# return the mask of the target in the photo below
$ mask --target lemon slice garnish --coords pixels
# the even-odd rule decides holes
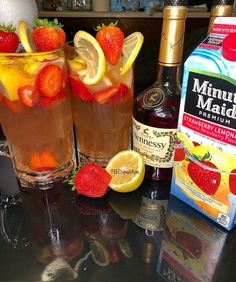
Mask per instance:
[[[84,31],[79,31],[75,34],[74,41],[74,46],[76,47],[76,51],[79,56],[82,60],[86,62],[86,71],[83,70],[83,72],[78,72],[78,74],[83,83],[89,85],[93,85],[101,81],[105,73],[106,65],[105,57],[103,52],[102,49],[97,41],[93,36],[88,33]]]
[[[140,154],[135,151],[131,150],[126,150],[120,152],[113,157],[109,162],[106,168],[107,171],[112,175],[112,179],[109,185],[111,189],[117,192],[130,192],[135,190],[139,187],[142,182],[144,178],[145,168],[144,161]]]
[[[124,57],[123,66],[120,74],[123,75],[128,71],[133,64],[135,60],[138,55],[143,43],[144,39],[142,33],[138,32],[134,32],[124,39],[123,47],[122,50],[122,54]]]
[[[20,21],[18,25],[18,28],[20,40],[22,45],[27,53],[35,52],[37,51],[33,41],[32,34],[32,29],[30,25],[26,22],[24,21]]]
[[[68,59],[67,62],[72,72],[79,73],[81,73],[82,70],[86,70],[87,66],[86,68],[86,62],[85,62],[78,56],[73,59]]]

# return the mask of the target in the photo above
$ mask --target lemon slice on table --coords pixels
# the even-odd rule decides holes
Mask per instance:
[[[135,60],[138,55],[143,43],[144,39],[142,33],[138,32],[134,32],[124,39],[123,47],[122,50],[122,54],[124,57],[123,67],[122,67],[120,75],[124,75],[130,68],[133,64]]]
[[[131,150],[126,150],[120,152],[113,157],[109,162],[106,168],[107,171],[111,174],[112,178],[111,183],[110,181],[109,187],[113,190],[117,192],[130,192],[136,190],[140,186],[142,182],[144,177],[145,169],[144,161],[140,154],[135,151]]]
[[[78,74],[83,83],[88,85],[92,85],[96,84],[100,81],[101,81],[105,73],[106,65],[105,57],[102,49],[97,41],[93,36],[88,33],[84,31],[79,31],[75,34],[74,41],[74,46],[76,47],[76,51],[80,58],[85,62],[86,62],[86,70],[82,70],[82,72],[79,71]]]
[[[27,53],[35,52],[37,51],[33,41],[32,34],[32,29],[30,25],[26,22],[24,21],[20,21],[18,25],[18,30],[21,43]]]

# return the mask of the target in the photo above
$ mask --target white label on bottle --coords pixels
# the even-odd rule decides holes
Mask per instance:
[[[173,166],[174,156],[174,152],[176,136],[176,129],[171,129],[157,128],[146,125],[139,122],[133,118],[133,149],[142,155],[144,160],[145,164],[154,167],[165,168],[169,168]]]
[[[161,200],[151,199],[144,197],[142,197],[142,202],[140,210],[138,216],[135,218],[133,220],[135,224],[144,229],[146,229],[150,231],[161,231],[164,229],[166,212],[167,208],[168,200]]]

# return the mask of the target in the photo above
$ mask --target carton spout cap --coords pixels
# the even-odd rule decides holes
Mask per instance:
[[[232,33],[230,34],[224,38],[222,45],[222,56],[226,59],[232,61],[236,61],[236,33]]]

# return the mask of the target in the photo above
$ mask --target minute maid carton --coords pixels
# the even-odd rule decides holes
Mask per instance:
[[[174,165],[171,189],[171,193],[222,226],[229,230],[236,224],[236,18],[217,18],[214,23],[212,32],[193,52],[187,60],[184,66],[184,72],[180,110],[177,134],[177,139]]]

